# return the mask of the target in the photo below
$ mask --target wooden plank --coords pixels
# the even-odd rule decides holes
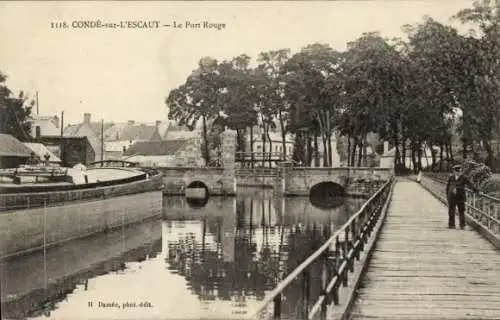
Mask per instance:
[[[464,230],[447,228],[447,208],[419,185],[413,182],[399,181],[396,185],[386,221],[378,240],[376,248],[358,292],[358,296],[350,319],[500,319],[500,251],[495,250],[494,246],[468,227]]]

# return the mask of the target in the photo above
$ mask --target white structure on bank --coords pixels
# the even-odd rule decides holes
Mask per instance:
[[[380,158],[380,162],[379,166],[382,168],[394,168],[394,164],[396,152],[396,150],[394,147],[389,150],[389,143],[386,141],[384,141],[384,152]],[[423,148],[422,156],[420,160],[423,168],[429,167],[433,165],[432,157],[432,153],[430,148]],[[414,169],[414,167],[411,155],[411,151],[408,147],[406,151],[405,163],[405,167],[410,169]]]

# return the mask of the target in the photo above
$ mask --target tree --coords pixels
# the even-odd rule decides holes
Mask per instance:
[[[202,120],[203,140],[202,147],[202,154],[206,165],[208,166],[210,162],[210,157],[207,127],[207,121],[221,116],[220,95],[220,80],[218,70],[218,61],[209,57],[200,59],[198,68],[191,74],[183,85],[171,91],[165,102],[169,109],[168,119],[176,120],[179,125],[186,125],[190,130],[194,130],[200,119]]]
[[[498,141],[500,134],[498,126],[499,121],[500,97],[500,20],[500,5],[498,1],[481,0],[483,1],[475,1],[472,8],[467,8],[459,11],[454,17],[463,23],[472,23],[479,26],[481,34],[477,35],[473,32],[467,40],[468,44],[467,48],[470,55],[475,59],[471,61],[474,64],[475,72],[470,75],[469,87],[465,99],[469,98],[469,103],[474,105],[473,113],[471,112],[464,117],[462,132],[469,135],[469,140],[476,133],[475,138],[477,137],[485,147],[488,154],[488,161],[491,166],[493,159],[493,152],[490,143],[491,136],[495,128],[498,150]]]
[[[400,54],[396,49],[395,45],[391,44],[376,32],[365,33],[359,38],[352,42],[348,43],[348,49],[344,54],[345,59],[343,64],[345,96],[345,106],[340,117],[339,128],[343,134],[348,136],[349,165],[355,165],[356,154],[358,150],[357,164],[359,167],[362,163],[362,159],[366,157],[367,135],[371,132],[379,133],[382,138],[392,138],[396,146],[399,134],[399,117],[401,113],[401,106],[404,94],[404,62]]]
[[[283,70],[285,85],[285,97],[289,106],[289,130],[300,137],[297,138],[306,140],[306,147],[310,151],[311,137],[314,141],[315,157],[316,166],[318,163],[318,145],[317,138],[321,137],[323,141],[324,159],[324,165],[328,166],[331,161],[331,155],[330,142],[333,131],[333,121],[336,117],[342,104],[343,90],[341,75],[342,70],[340,64],[342,56],[327,45],[316,43],[303,48],[300,52],[295,54],[285,63]],[[306,163],[309,166],[312,152],[308,151]]]
[[[246,150],[245,142],[246,138],[246,129],[257,124],[257,111],[255,107],[255,91],[254,78],[252,72],[249,68],[250,57],[246,55],[240,55],[229,62],[227,61],[219,65],[219,73],[221,90],[220,91],[220,101],[224,115],[225,124],[229,128],[236,131],[237,135],[237,145],[236,150],[242,152]]]
[[[262,81],[261,86],[259,86],[261,96],[263,100],[268,100],[264,103],[270,108],[265,110],[267,112],[273,113],[273,118],[277,119],[279,123],[279,128],[282,139],[283,160],[287,158],[286,137],[288,131],[287,122],[290,103],[286,99],[284,85],[285,84],[282,73],[283,67],[288,59],[289,59],[290,49],[281,49],[260,53],[258,58],[259,64],[258,70]]]
[[[34,100],[29,102],[27,97],[22,90],[18,96],[14,96],[9,88],[5,84],[6,78],[7,77],[0,72],[0,133],[12,135],[21,141],[29,141],[31,138],[29,134],[31,127],[30,123],[27,121],[31,113],[31,110],[34,104]]]

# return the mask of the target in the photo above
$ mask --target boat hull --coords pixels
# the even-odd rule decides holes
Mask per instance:
[[[43,185],[39,186],[35,185],[29,186],[4,187],[0,188],[0,214],[5,211],[8,211],[72,203],[73,202],[86,201],[114,197],[163,189],[163,179],[161,175],[158,175],[146,178],[146,174],[128,178],[99,182],[77,185]]]

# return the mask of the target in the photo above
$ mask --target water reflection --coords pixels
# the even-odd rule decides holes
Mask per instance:
[[[215,318],[223,319],[240,318],[256,308],[267,292],[311,254],[361,206],[362,199],[336,200],[337,206],[326,210],[313,206],[307,198],[275,198],[271,192],[250,189],[235,198],[212,197],[203,208],[191,207],[183,197],[165,197],[163,221],[153,221],[100,236],[78,241],[47,251],[4,262],[2,268],[2,310],[5,318],[68,319],[164,319],[173,318],[192,319]],[[301,310],[319,294],[319,271],[308,276],[308,287],[300,279],[284,292],[283,312],[291,319],[298,319]],[[99,302],[109,303],[110,307],[99,307]],[[119,307],[111,306],[114,301]]]
[[[256,307],[265,294],[323,244],[362,204],[362,199],[335,199],[329,202],[330,209],[319,209],[303,198],[277,199],[267,192],[250,193],[237,196],[233,201],[216,199],[200,210],[188,210],[180,199],[167,199],[168,212],[166,219],[167,230],[163,234],[168,252],[166,259],[170,270],[184,276],[190,291],[214,310],[228,309],[226,316],[232,308],[231,314],[242,314]],[[319,277],[314,273],[308,278],[310,288],[303,288],[303,281],[297,281],[285,292],[283,310],[290,319],[297,319],[305,304],[309,304],[320,294]]]

